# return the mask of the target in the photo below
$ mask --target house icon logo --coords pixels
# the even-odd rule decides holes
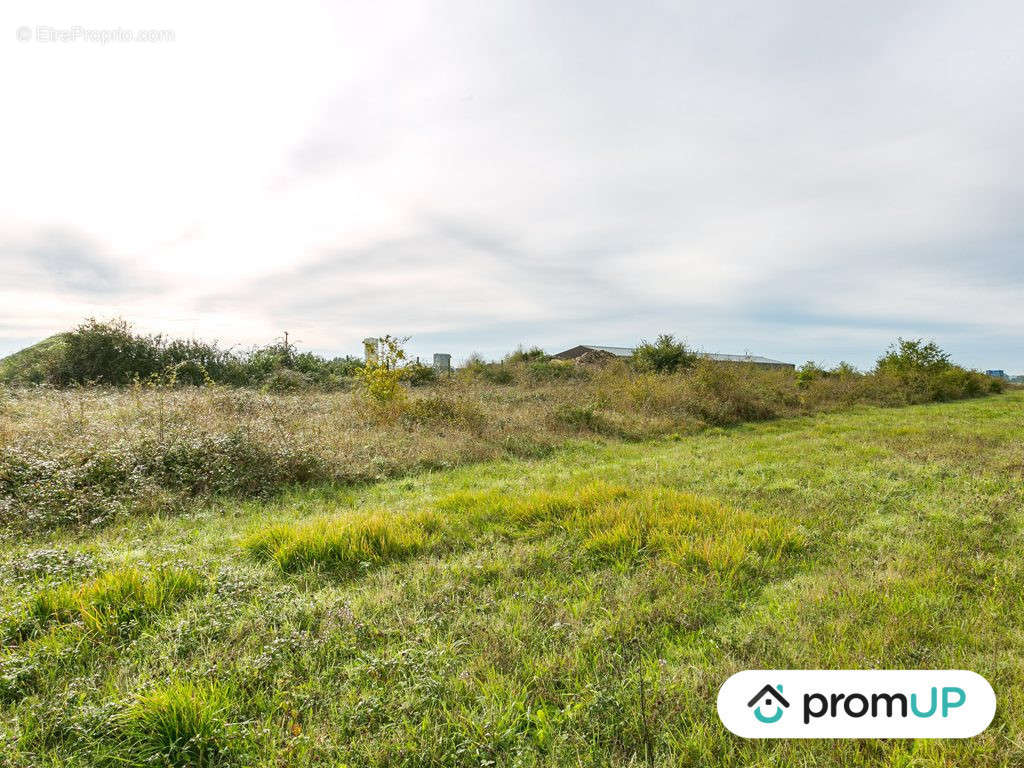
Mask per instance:
[[[788,701],[782,695],[783,686],[779,684],[775,686],[766,685],[747,703],[747,707],[754,707],[754,716],[760,722],[768,724],[777,722],[784,715],[784,710],[790,706]],[[761,710],[762,706],[770,714],[764,714]]]

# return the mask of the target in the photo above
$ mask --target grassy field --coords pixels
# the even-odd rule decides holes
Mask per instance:
[[[79,533],[30,533],[0,545],[4,643],[0,663],[0,766],[176,765],[303,766],[309,765],[1016,766],[1024,763],[1024,555],[1024,391],[975,400],[889,409],[867,407],[626,444],[579,441],[538,460],[509,458],[370,484],[316,486],[265,501],[204,502],[185,514],[140,516]],[[714,710],[717,688],[735,670],[758,668],[966,668],[986,676],[999,697],[996,719],[986,733],[968,741],[752,742],[725,733]]]

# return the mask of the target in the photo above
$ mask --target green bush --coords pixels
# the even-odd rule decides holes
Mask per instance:
[[[910,340],[899,338],[876,363],[875,373],[878,377],[895,379],[908,402],[913,403],[943,401],[978,396],[991,391],[991,378],[975,371],[969,371],[950,362],[949,356],[934,341]]]
[[[907,375],[925,373],[935,373],[948,369],[951,365],[948,355],[933,341],[925,342],[921,339],[911,340],[899,338],[876,363],[876,371],[893,375]]]
[[[118,515],[143,488],[143,477],[136,472],[136,458],[126,443],[98,445],[83,444],[70,450],[35,443],[24,445],[11,445],[0,448],[0,524],[13,528],[32,529],[47,529],[67,525],[99,525]]]
[[[360,393],[364,403],[377,418],[390,419],[399,412],[406,395],[401,383],[403,376],[402,364],[406,356],[403,345],[406,340],[386,335],[380,338],[377,357],[368,361],[357,373],[357,378],[360,384]]]
[[[836,367],[827,372],[829,375],[837,378],[846,380],[856,378],[862,376],[855,366],[845,361],[841,361]]]
[[[683,381],[686,392],[686,409],[708,423],[716,425],[730,425],[748,421],[757,421],[777,417],[787,401],[798,401],[794,394],[787,393],[786,388],[795,388],[795,380],[784,372],[758,371],[749,366],[701,360]]]
[[[412,387],[426,386],[438,382],[438,372],[431,366],[417,362],[413,362],[403,368],[403,377]]]
[[[689,351],[684,343],[676,341],[672,334],[661,334],[653,344],[644,340],[635,349],[633,355],[633,362],[636,368],[641,371],[651,371],[661,373],[672,373],[678,370],[692,367],[697,360],[697,356]]]
[[[520,369],[522,365],[503,362],[486,362],[478,353],[473,353],[467,359],[457,373],[462,379],[479,380],[492,384],[507,385],[515,383],[516,379],[516,371]]]
[[[68,526],[99,526],[129,511],[156,510],[180,497],[221,494],[245,497],[259,496],[288,485],[327,480],[329,472],[321,459],[300,446],[257,442],[241,428],[226,434],[175,433],[107,443],[84,441],[69,449],[41,443],[10,445],[0,448],[0,525],[17,530],[46,530]]]
[[[486,429],[487,416],[481,408],[470,401],[440,396],[411,400],[407,405],[402,416],[403,420],[410,425],[459,428],[478,435]]]
[[[509,364],[523,364],[546,361],[547,357],[543,349],[535,346],[526,349],[521,345],[503,359],[503,362]]]
[[[136,382],[159,382],[165,385],[199,385],[222,383],[238,386],[263,387],[271,391],[292,391],[310,386],[339,389],[362,369],[362,362],[350,356],[327,359],[308,352],[298,353],[292,344],[276,343],[239,352],[221,349],[215,344],[192,339],[167,339],[161,335],[139,335],[122,319],[100,321],[90,318],[73,330],[48,340],[6,360],[0,377],[13,383],[46,383],[61,387],[92,384],[123,386]]]
[[[238,429],[226,434],[204,434],[175,436],[164,442],[148,440],[140,444],[136,458],[138,470],[164,487],[194,495],[218,493],[240,496],[259,496],[283,486],[326,479],[327,473],[320,460],[298,447],[289,445],[276,445],[257,442],[245,430]]]
[[[559,381],[580,380],[590,378],[590,372],[586,367],[576,365],[571,362],[559,360],[536,360],[525,365],[525,378],[530,381],[536,383]]]
[[[90,318],[65,335],[62,355],[55,361],[49,376],[51,382],[60,386],[95,383],[114,385],[127,385],[134,377],[144,378],[160,373],[164,367],[160,349],[160,337],[135,335],[125,320],[112,320],[104,323]]]
[[[264,378],[263,387],[265,391],[278,393],[297,392],[309,389],[312,383],[309,376],[299,371],[286,368],[281,368],[273,371]]]
[[[797,369],[796,377],[798,385],[802,388],[806,388],[814,381],[829,375],[827,371],[812,361],[807,361]]]

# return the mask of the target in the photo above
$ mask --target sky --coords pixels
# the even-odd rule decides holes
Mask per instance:
[[[92,317],[126,317],[139,330],[245,345],[269,342],[286,330],[302,347],[328,354],[360,353],[363,336],[408,335],[412,354],[497,357],[521,344],[556,351],[581,343],[629,346],[669,331],[699,350],[868,366],[897,336],[934,339],[966,366],[1024,372],[1024,45],[1024,4],[1017,2],[709,2],[505,1],[217,3],[61,2],[4,0],[0,13],[0,356]]]

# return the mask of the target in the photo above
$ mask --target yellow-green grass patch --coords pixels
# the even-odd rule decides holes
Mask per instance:
[[[135,566],[107,572],[81,585],[67,584],[43,590],[32,597],[26,606],[22,622],[16,634],[21,640],[45,630],[52,625],[79,624],[90,634],[110,636],[121,634],[156,614],[163,612],[181,600],[205,590],[207,582],[201,575],[193,571],[175,568],[162,568],[147,570]]]

